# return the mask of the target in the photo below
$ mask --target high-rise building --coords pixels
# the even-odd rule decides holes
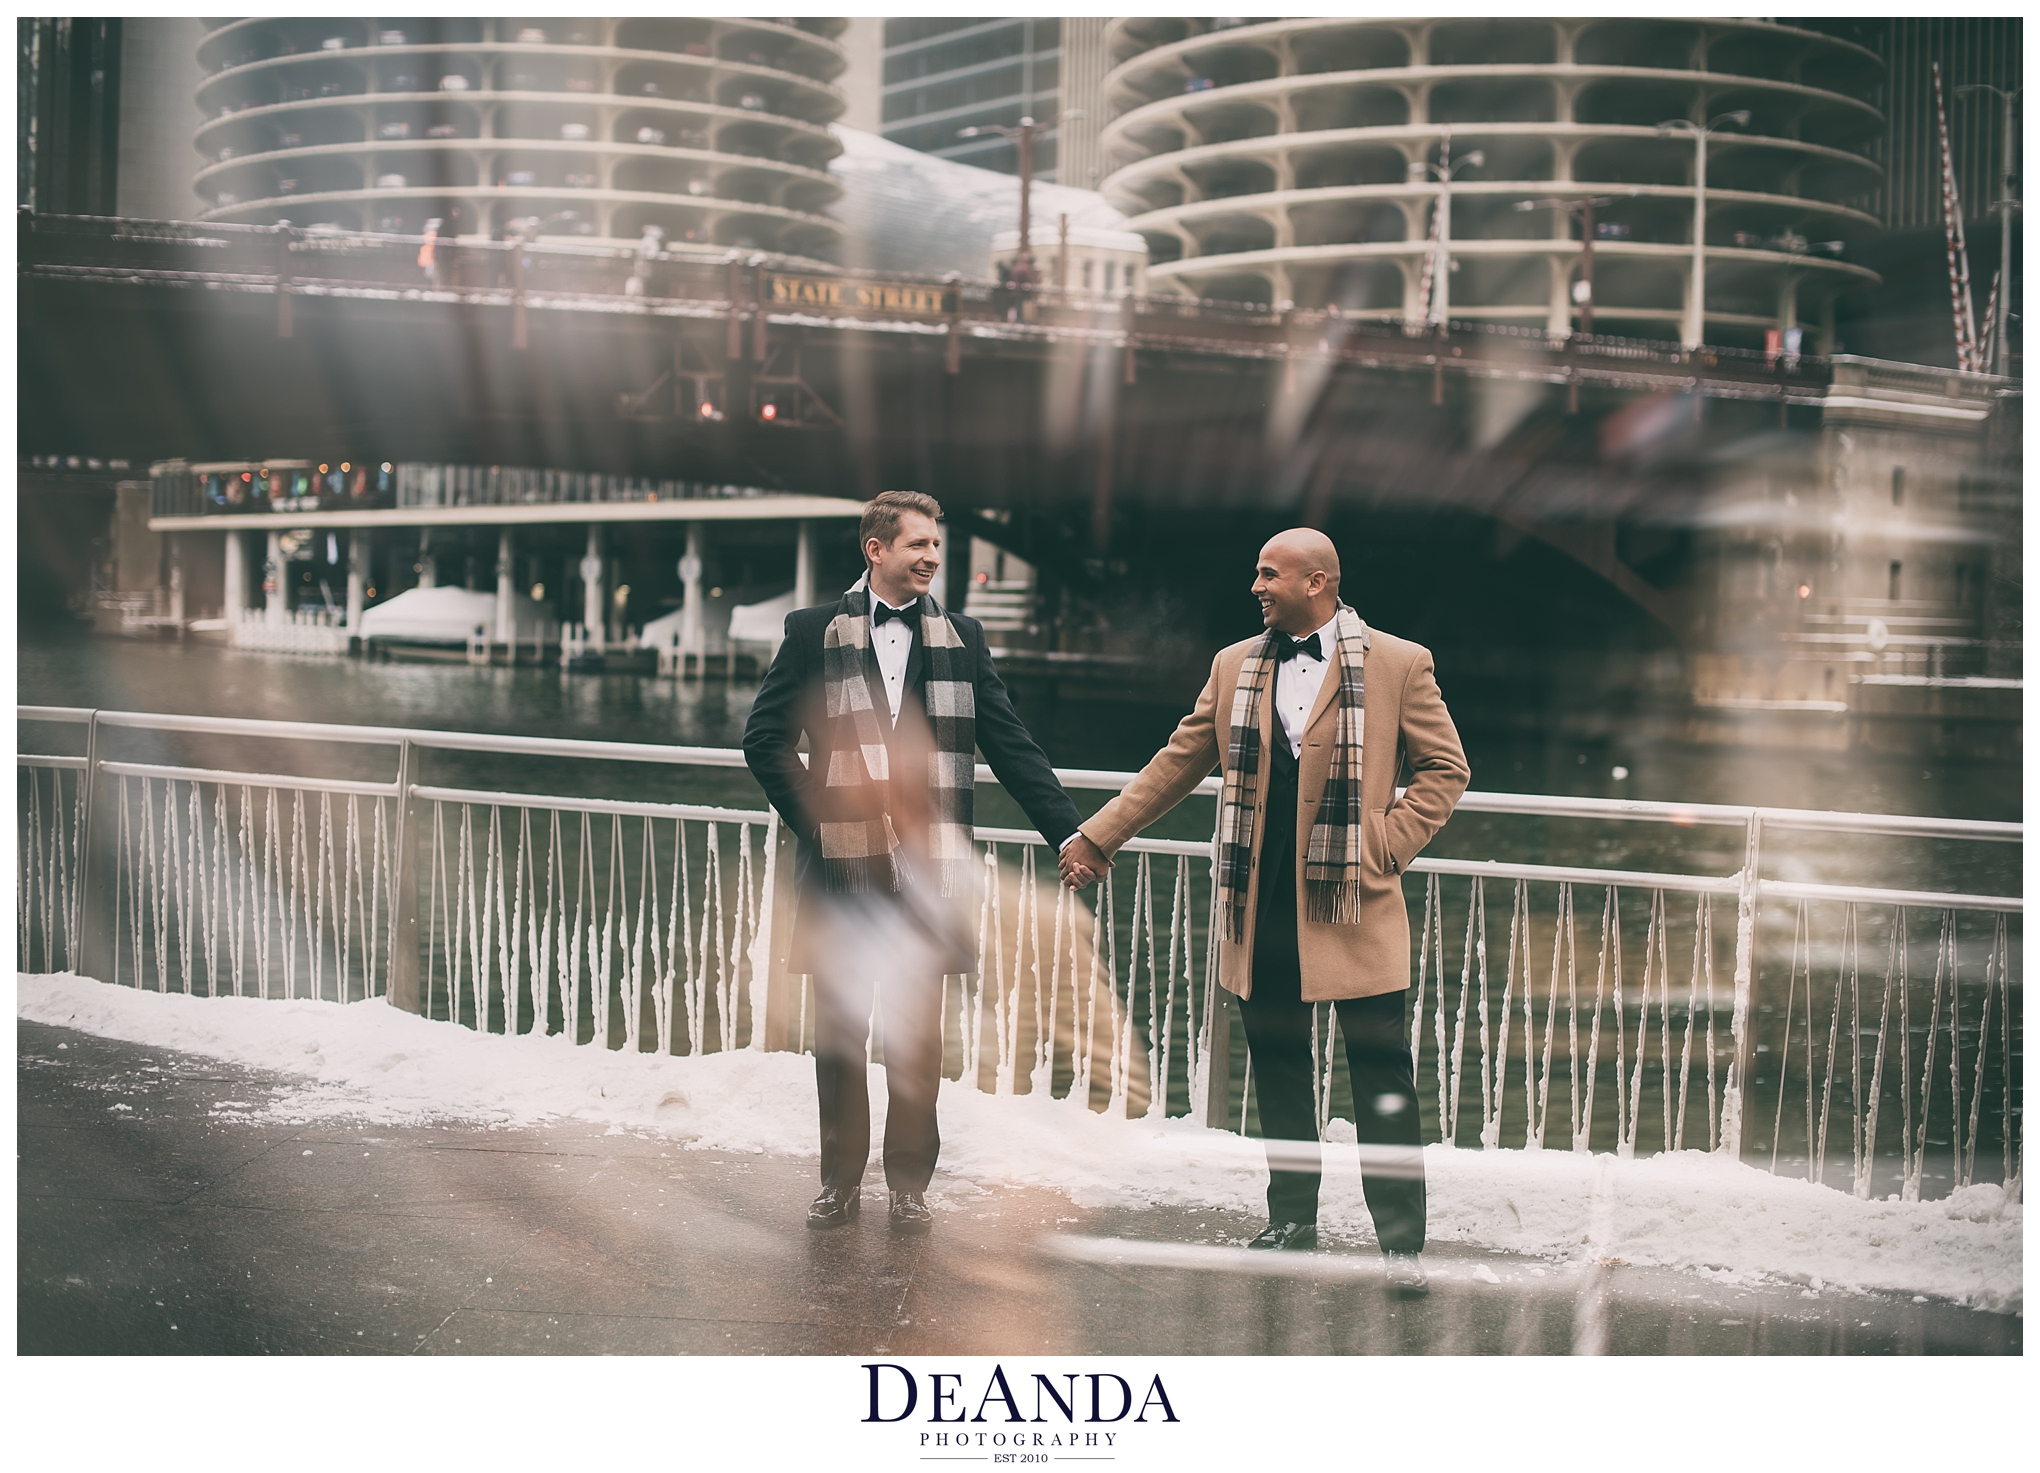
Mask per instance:
[[[2017,375],[2022,361],[2023,289],[2018,211],[2013,212],[2009,281],[1998,270],[2007,253],[2003,218],[1994,212],[2007,191],[2020,197],[2016,135],[2007,158],[2004,95],[2020,92],[2023,75],[2023,20],[2017,16],[1923,18],[1799,19],[1787,23],[1850,40],[1878,56],[1886,68],[1872,99],[1885,115],[1886,128],[1869,142],[1867,155],[1883,169],[1875,187],[1859,203],[1886,227],[1855,250],[1853,258],[1883,278],[1877,288],[1851,294],[1841,302],[1840,331],[1850,350],[1870,356],[1955,366],[1956,351],[1943,213],[1940,134],[1933,89],[1933,67],[1939,63],[1951,161],[1965,222],[1973,311],[1982,328],[1994,284],[2000,291],[2000,317],[2006,328],[2002,362],[1993,339],[1990,366]]]
[[[890,141],[961,162],[1008,173],[1018,172],[1017,146],[1011,139],[991,130],[964,138],[965,129],[1010,128],[1029,116],[1042,125],[1035,142],[1034,169],[1038,178],[1094,188],[1099,178],[1096,140],[1103,123],[1100,88],[1104,73],[1103,18],[1008,17],[1004,18],[909,17],[884,20],[879,131]]]
[[[2023,20],[2016,16],[1928,18],[1796,19],[1786,23],[1846,39],[1877,55],[1886,67],[1875,99],[1888,124],[1868,152],[1885,171],[1868,205],[1891,230],[1925,225],[1939,231],[1943,222],[1939,128],[1935,111],[1932,68],[1940,65],[1954,172],[1965,216],[1979,220],[2000,196],[2004,175],[2017,172],[2017,161],[2004,159],[2003,100],[1990,92],[1960,96],[1961,89],[1980,83],[2013,94],[2022,87]]]
[[[819,256],[833,251],[842,230],[825,212],[841,190],[826,168],[841,147],[826,126],[843,110],[832,81],[844,68],[841,19],[597,18],[314,19],[290,17],[211,22],[197,52],[208,77],[198,88],[201,218],[418,233],[434,218],[444,233],[500,235],[516,220],[545,233],[634,243],[648,226],[662,230],[669,246],[740,247]]]
[[[1583,230],[1573,207],[1595,198],[1592,304],[1595,331],[1754,346],[1805,323],[1808,350],[1830,341],[1835,299],[1876,276],[1849,259],[1850,244],[1881,227],[1868,205],[1882,177],[1874,153],[1884,122],[1873,100],[1886,68],[1876,52],[1839,37],[1762,21],[1661,19],[1385,19],[1348,17],[1274,20],[1117,19],[1109,23],[1105,195],[1149,241],[1152,285],[1199,296],[1328,306],[1384,317],[1454,319],[1572,331],[1582,318]]]
[[[106,215],[116,214],[121,80],[121,19],[17,18],[17,206],[41,212]]]

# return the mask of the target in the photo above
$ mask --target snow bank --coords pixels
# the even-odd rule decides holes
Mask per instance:
[[[815,1155],[812,1063],[806,1056],[747,1052],[677,1059],[574,1046],[558,1038],[504,1038],[418,1018],[380,1005],[194,998],[146,993],[67,975],[19,977],[19,1017],[277,1071],[299,1079],[260,1108],[221,1102],[221,1116],[299,1122],[339,1117],[395,1124],[454,1120],[489,1126],[529,1125],[565,1117],[663,1135],[697,1148],[791,1156]],[[1847,1194],[1692,1151],[1631,1162],[1567,1152],[1473,1151],[1431,1146],[1425,1152],[1432,1238],[1566,1261],[1594,1258],[1692,1270],[1724,1283],[1788,1280],[1816,1289],[1857,1288],[1932,1295],[1986,1309],[2022,1309],[2022,1207],[1995,1185],[1978,1185],[1934,1203],[1862,1202]],[[944,1083],[939,1107],[950,1196],[1003,1184],[1053,1187],[1087,1208],[1171,1204],[1260,1215],[1266,1178],[1259,1143],[1186,1123],[1111,1119],[1071,1102],[1031,1096],[996,1098]],[[1319,1223],[1328,1239],[1358,1242],[1371,1239],[1356,1160],[1329,1147]],[[882,1119],[886,1092],[874,1070],[873,1109]]]

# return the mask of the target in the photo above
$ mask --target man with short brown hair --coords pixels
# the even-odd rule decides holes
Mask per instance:
[[[930,590],[941,565],[940,504],[923,493],[887,490],[867,505],[859,530],[868,571],[835,603],[790,613],[783,642],[754,702],[743,740],[747,763],[797,840],[798,913],[791,970],[814,975],[817,1001],[816,1070],[821,1127],[821,1192],[808,1211],[809,1227],[834,1229],[856,1218],[871,1134],[865,1069],[874,994],[879,1000],[888,1097],[883,1149],[891,1228],[900,1233],[926,1233],[932,1220],[924,1198],[940,1150],[935,1108],[941,1061],[940,1004],[943,975],[972,971],[976,959],[942,901],[971,894],[975,755],[980,749],[1002,785],[1051,844],[1063,845],[1077,832],[1077,814],[1043,754],[1015,713],[976,620],[943,608]],[[804,767],[795,748],[804,733],[810,752]]]

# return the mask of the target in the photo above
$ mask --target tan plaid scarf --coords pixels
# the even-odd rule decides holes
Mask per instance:
[[[1361,779],[1364,736],[1364,662],[1371,640],[1363,620],[1343,603],[1337,613],[1334,666],[1325,677],[1339,679],[1336,737],[1324,793],[1310,832],[1304,874],[1308,920],[1314,923],[1350,924],[1357,923],[1363,825]],[[1248,897],[1252,894],[1256,814],[1254,799],[1262,763],[1259,705],[1276,678],[1279,631],[1272,631],[1242,662],[1232,704],[1228,752],[1221,797],[1219,886],[1226,934],[1235,944],[1245,941]]]
[[[819,829],[825,888],[841,892],[896,891],[912,879],[883,791],[891,781],[891,752],[864,673],[871,632],[868,587],[862,578],[844,596],[824,634],[823,671],[831,753],[823,783]],[[920,631],[926,662],[925,711],[932,740],[926,761],[930,815],[929,856],[939,873],[941,895],[953,896],[966,881],[973,828],[975,749],[975,689],[970,651],[931,594],[922,596]]]

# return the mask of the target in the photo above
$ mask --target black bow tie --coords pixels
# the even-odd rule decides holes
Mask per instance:
[[[906,621],[918,613],[919,600],[917,599],[904,608],[894,608],[881,599],[874,598],[872,616],[874,627],[882,627],[890,618]]]
[[[1319,635],[1314,633],[1300,641],[1277,630],[1276,658],[1279,664],[1301,654],[1307,654],[1315,659],[1323,659]]]

